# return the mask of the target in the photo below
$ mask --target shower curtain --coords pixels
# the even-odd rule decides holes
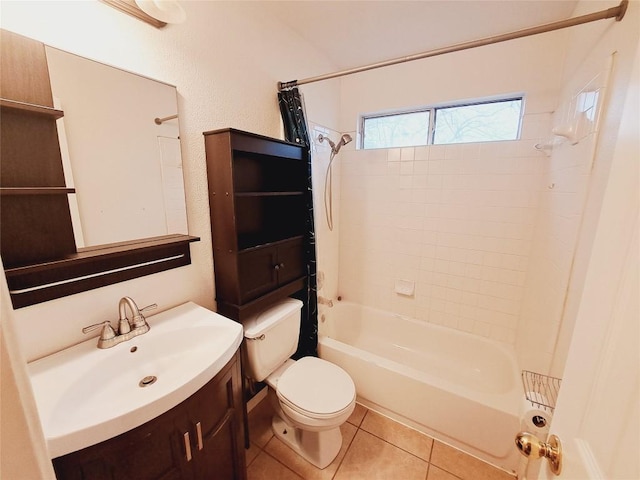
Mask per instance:
[[[306,225],[306,232],[304,241],[305,261],[307,268],[307,286],[306,291],[300,292],[298,297],[304,304],[302,311],[300,339],[298,349],[294,356],[296,358],[312,355],[317,356],[318,325],[317,308],[316,246],[315,237],[311,169],[310,139],[308,134],[303,101],[298,89],[294,88],[278,92],[278,100],[285,131],[286,140],[303,146],[307,153],[307,185],[306,200],[307,214],[305,219]]]

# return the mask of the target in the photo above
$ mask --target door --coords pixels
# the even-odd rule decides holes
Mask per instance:
[[[640,128],[637,107],[640,102],[639,58],[637,52],[631,81],[618,135],[607,188],[605,193],[575,329],[551,431],[561,439],[563,450],[563,463],[561,475],[556,478],[545,465],[540,469],[540,478],[582,480],[600,479],[613,480],[640,479],[640,415],[640,360],[638,350],[640,337],[639,280],[639,169],[640,148],[638,139]]]

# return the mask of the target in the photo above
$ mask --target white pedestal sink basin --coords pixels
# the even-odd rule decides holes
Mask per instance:
[[[216,375],[233,356],[242,341],[242,325],[190,302],[189,302],[148,318],[151,329],[147,333],[107,349],[98,349],[96,337],[31,363],[28,369],[51,459],[109,439],[138,426],[162,414],[192,395]],[[140,386],[141,381],[147,377],[157,378],[144,380],[150,385]]]

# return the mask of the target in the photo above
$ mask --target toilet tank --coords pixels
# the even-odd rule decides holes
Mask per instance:
[[[288,298],[273,305],[243,322],[246,354],[246,365],[248,375],[256,381],[262,381],[293,355],[297,348],[300,328],[302,301],[295,299]]]

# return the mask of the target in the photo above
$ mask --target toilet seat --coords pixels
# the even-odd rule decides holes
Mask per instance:
[[[279,400],[285,405],[299,414],[315,419],[329,419],[337,417],[351,409],[356,397],[355,385],[348,373],[336,365],[316,357],[303,357],[297,361],[282,374],[278,381],[276,391]]]

